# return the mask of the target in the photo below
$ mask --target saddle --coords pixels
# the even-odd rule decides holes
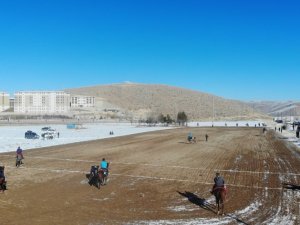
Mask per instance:
[[[211,193],[213,194],[217,193],[215,192],[219,190],[224,190],[225,192],[225,194],[227,194],[227,190],[226,186],[222,185],[223,186],[215,186],[214,184],[213,189]]]
[[[105,177],[107,177],[109,172],[108,169],[101,168],[100,167],[99,172],[102,172]]]

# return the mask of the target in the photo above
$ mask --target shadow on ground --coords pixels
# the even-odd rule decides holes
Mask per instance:
[[[214,213],[215,214],[217,214],[216,210],[216,206],[215,205],[208,202],[207,201],[205,198],[202,198],[191,192],[189,192],[185,191],[184,193],[177,191],[181,196],[185,197],[192,203],[208,211],[210,211]],[[243,221],[236,216],[232,214],[225,214],[225,216],[229,217],[234,220],[238,223],[246,225],[250,225],[249,224]]]
[[[191,192],[189,192],[185,191],[184,193],[177,191],[181,196],[185,197],[192,203],[206,210],[211,211],[211,212],[216,213],[214,210],[216,208],[215,205],[208,203],[205,198],[198,197],[198,196]]]

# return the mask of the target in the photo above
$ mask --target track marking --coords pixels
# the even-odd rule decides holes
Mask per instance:
[[[160,167],[163,168],[176,168],[194,170],[199,170],[204,171],[209,170],[211,169],[194,167],[180,166],[170,166],[166,165],[146,164],[148,163],[142,164],[136,163],[116,162],[109,162],[112,164],[134,165],[141,166]],[[290,173],[270,172],[267,171],[263,172],[257,171],[237,170],[230,170],[218,169],[214,169],[214,171],[224,172],[235,173],[241,173],[260,174],[276,175],[295,176],[300,176],[300,173]],[[88,160],[73,159],[63,158],[65,159],[59,158],[50,157],[38,156],[26,156],[26,158],[45,159],[57,160],[62,161],[84,162],[97,164],[99,163],[98,161]],[[0,155],[1,156],[12,157],[12,155]]]
[[[200,182],[189,180],[177,179],[167,178],[148,176],[139,175],[121,174],[116,174],[110,173],[110,176],[119,176],[135,178],[150,179],[168,181],[175,181],[184,182],[201,184],[208,185],[212,185],[215,183],[205,182]],[[76,170],[56,169],[47,168],[27,167],[21,167],[17,169],[27,169],[32,170],[45,171],[59,173],[76,173],[87,174],[90,172],[86,171]],[[282,187],[278,188],[279,187],[269,188],[270,187],[252,186],[241,185],[231,184],[226,184],[226,186],[234,187],[251,188],[257,189],[274,190],[282,190]],[[10,168],[14,168],[16,167],[8,166],[6,167]]]

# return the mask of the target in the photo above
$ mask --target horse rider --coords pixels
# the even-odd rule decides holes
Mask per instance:
[[[193,138],[193,136],[191,132],[189,133],[187,138],[188,142],[191,142]]]
[[[19,164],[23,164],[22,159],[24,159],[23,154],[23,150],[19,147],[21,146],[19,146],[16,151],[16,166],[18,161],[21,163]]]
[[[103,170],[103,171],[106,177],[108,175],[108,171],[109,163],[104,159],[106,158],[103,158],[100,164],[100,169]]]
[[[211,194],[214,194],[215,190],[220,189],[224,189],[226,193],[226,191],[227,191],[225,186],[225,182],[223,178],[221,177],[219,172],[217,172],[215,177],[214,180],[214,184],[212,189]]]
[[[16,153],[17,159],[19,155],[21,158],[22,159],[24,159],[23,154],[23,150],[19,147],[21,146],[19,146],[16,151]]]

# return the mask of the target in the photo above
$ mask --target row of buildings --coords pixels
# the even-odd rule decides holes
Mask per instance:
[[[9,94],[4,92],[0,92],[0,112],[2,112],[10,109],[16,113],[32,113],[36,114],[57,113],[67,113],[73,108],[78,108],[95,107],[95,97],[91,96],[86,96],[72,95],[62,91],[21,91],[14,94],[14,98],[10,98]]]

